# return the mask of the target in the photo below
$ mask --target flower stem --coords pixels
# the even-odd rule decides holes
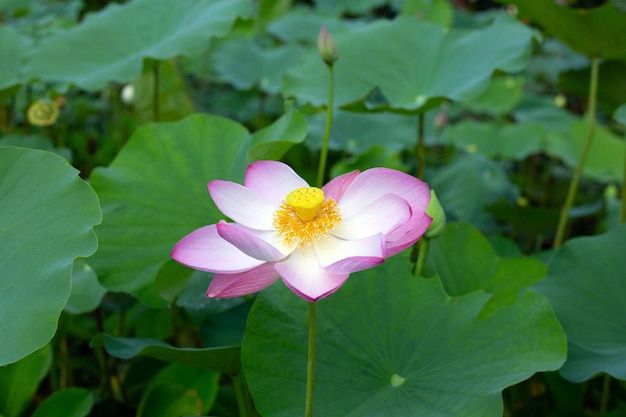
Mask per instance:
[[[315,361],[316,351],[316,307],[315,302],[309,302],[309,336],[308,351],[307,374],[306,390],[305,413],[305,417],[312,417],[313,413],[313,402],[314,380]]]
[[[597,57],[592,59],[591,71],[588,110],[589,120],[589,126],[586,141],[567,193],[566,199],[561,212],[554,242],[553,247],[558,249],[563,244],[570,210],[573,205],[584,165],[590,149],[595,131],[596,117],[596,102],[598,79],[598,75],[599,61]]]
[[[418,256],[413,272],[414,277],[419,277],[425,263],[428,251],[429,243],[429,239],[424,237],[416,242],[417,246]]]
[[[160,74],[159,73],[159,61],[155,61],[153,68],[153,117],[155,122],[158,122],[160,120],[159,93]]]
[[[610,390],[611,378],[610,374],[605,374],[603,378],[603,386],[598,415],[601,416],[605,414],[607,410],[608,406]]]
[[[250,413],[248,412],[249,408],[246,402],[244,391],[244,383],[241,375],[234,375],[230,378],[232,378],[233,386],[234,390],[239,413],[239,417],[250,417]]]
[[[327,109],[327,113],[323,141],[320,156],[317,175],[317,186],[321,187],[323,184],[328,152],[328,147],[331,128],[332,123],[333,101],[334,78],[333,67],[332,65],[327,65],[328,71],[328,86]]]
[[[620,219],[620,223],[625,223],[626,221],[626,133],[625,131],[624,138],[625,143],[624,166],[624,173],[621,194],[621,200]]]

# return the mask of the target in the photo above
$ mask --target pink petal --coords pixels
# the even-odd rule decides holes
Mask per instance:
[[[347,273],[334,273],[320,268],[318,259],[312,246],[296,249],[287,260],[276,264],[275,268],[278,272],[287,286],[296,294],[307,301],[312,302],[328,296],[337,291],[350,275]]]
[[[214,180],[207,185],[212,198],[219,209],[227,216],[235,222],[254,229],[263,230],[272,230],[273,214],[278,206],[273,204],[263,197],[254,191],[234,182],[218,180]]]
[[[258,266],[264,263],[264,261],[253,258],[243,253],[237,248],[219,236],[216,225],[209,225],[196,230],[186,236],[177,243],[172,250],[171,257],[180,263],[195,269],[211,272],[220,273],[237,273],[249,270]]]
[[[395,170],[384,168],[374,168],[365,171],[356,178],[349,186],[345,192],[341,201],[341,211],[347,215],[351,215],[367,205],[372,201],[384,194],[395,194],[407,201],[413,212],[424,213],[430,201],[430,192],[427,184],[412,176]]]
[[[329,236],[319,240],[313,244],[321,267],[330,272],[335,273],[350,273],[373,267],[383,262],[384,244],[384,237],[381,233],[364,239],[354,240],[344,240]]]
[[[386,237],[385,258],[396,254],[412,245],[426,232],[432,221],[432,218],[425,214],[420,217],[416,216],[412,217],[410,221],[393,231]]]
[[[230,224],[223,221],[217,224],[217,230],[219,235],[224,239],[236,247],[241,251],[250,257],[268,262],[272,262],[282,260],[291,252],[283,245],[281,245],[285,252],[281,252],[281,250],[262,238],[261,236],[272,238],[277,234],[273,231],[254,233],[253,230],[237,224]]]
[[[286,195],[297,188],[308,187],[308,183],[298,176],[296,172],[286,164],[274,161],[257,161],[248,166],[245,178],[244,185],[264,197],[273,204],[277,206],[285,199]]]
[[[406,201],[402,198],[393,194],[383,194],[365,206],[361,207],[358,211],[345,213],[343,207],[343,201],[339,203],[339,209],[342,217],[341,222],[329,233],[340,238],[350,240],[363,238],[381,233],[385,235],[398,226],[407,222],[411,216],[411,209]]]
[[[322,188],[326,196],[332,198],[338,203],[341,199],[346,189],[359,174],[359,170],[356,170],[351,172],[337,177],[333,179],[325,185]]]
[[[245,272],[234,274],[215,274],[207,291],[207,296],[213,298],[229,298],[251,294],[262,290],[273,284],[279,277],[274,267],[274,263],[265,263],[260,266]]]

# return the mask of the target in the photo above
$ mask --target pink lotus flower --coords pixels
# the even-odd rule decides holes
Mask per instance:
[[[374,168],[361,173],[355,171],[335,178],[321,189],[310,186],[287,165],[273,161],[257,161],[248,167],[243,185],[227,181],[215,180],[208,184],[209,192],[218,208],[235,223],[224,221],[195,230],[177,243],[172,252],[172,257],[179,262],[192,268],[215,273],[206,295],[210,297],[234,297],[253,293],[268,287],[280,277],[291,290],[307,301],[314,301],[328,296],[338,290],[351,273],[379,265],[386,258],[412,245],[429,227],[432,219],[425,213],[430,200],[430,191],[425,183],[407,174],[386,168]]]

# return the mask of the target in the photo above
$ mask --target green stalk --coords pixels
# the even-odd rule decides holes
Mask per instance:
[[[589,127],[586,141],[580,159],[569,187],[565,202],[561,212],[555,238],[553,247],[557,248],[561,247],[564,241],[565,233],[567,226],[569,213],[573,205],[582,173],[583,168],[591,146],[595,130],[596,118],[596,101],[598,81],[598,73],[599,63],[598,58],[593,58],[592,60],[588,110],[589,114]]]
[[[245,398],[243,384],[242,375],[235,375],[230,378],[232,378],[233,386],[234,390],[239,413],[239,417],[249,417],[248,408]]]
[[[621,202],[620,219],[620,223],[625,223],[626,221],[626,131],[624,135],[625,145],[624,168],[624,172],[622,188],[621,193]]]
[[[327,65],[328,71],[328,99],[326,121],[322,147],[319,162],[317,176],[317,184],[320,188],[323,184],[328,152],[328,146],[332,122],[333,102],[333,88],[334,80],[333,65]]]
[[[305,410],[305,417],[312,417],[313,413],[313,402],[314,380],[314,371],[316,352],[316,306],[315,302],[309,302],[309,337],[308,350],[307,373],[306,393]]]
[[[418,138],[416,154],[417,152],[417,178],[423,181],[424,177],[425,151],[424,138],[424,113],[420,113],[418,117]]]
[[[153,68],[153,117],[155,122],[158,122],[160,119],[159,95],[159,61],[155,61]]]
[[[611,376],[606,373],[603,378],[603,386],[601,398],[600,406],[598,414],[599,416],[603,416],[606,412],[608,407],[609,397],[610,390]]]

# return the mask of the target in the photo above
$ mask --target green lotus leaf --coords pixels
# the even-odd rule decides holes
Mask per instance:
[[[189,415],[206,415],[217,398],[219,374],[214,372],[172,364],[159,371],[150,381],[143,393],[138,409],[137,417],[165,417]]]
[[[25,78],[70,83],[91,91],[102,89],[109,81],[128,82],[140,75],[144,58],[162,60],[181,55],[197,55],[205,51],[211,38],[226,35],[237,17],[250,15],[250,0],[180,0],[173,8],[169,0],[136,0],[120,5],[113,3],[101,12],[88,15],[79,25],[53,35],[46,39],[26,57],[26,63],[23,69]]]
[[[246,154],[250,141],[250,134],[242,125],[224,118],[205,115],[192,115],[180,121],[145,125],[137,129],[109,167],[96,169],[90,180],[100,198],[103,209],[103,223],[97,230],[101,247],[89,263],[96,271],[103,286],[111,291],[121,291],[133,294],[146,304],[157,307],[164,307],[167,302],[158,294],[159,290],[155,285],[155,278],[163,264],[170,260],[170,253],[176,242],[195,229],[218,221],[224,217],[211,200],[206,187],[208,182],[214,179],[242,181],[246,165]]]
[[[510,124],[499,126],[493,123],[480,122],[471,120],[464,120],[452,126],[444,132],[444,141],[453,144],[456,148],[477,153],[491,157],[501,157],[511,159],[521,160],[532,154],[541,152],[544,147],[544,129],[537,123],[530,123]]]
[[[307,135],[308,127],[304,116],[294,108],[290,102],[286,102],[284,114],[272,124],[252,134],[251,139],[251,146],[248,152],[248,158],[249,162],[265,159],[266,160],[278,160],[294,145],[303,141]]]
[[[551,34],[570,46],[575,50],[588,56],[609,59],[626,59],[626,14],[618,10],[612,2],[607,2],[601,6],[591,9],[576,9],[560,5],[553,1],[517,0],[497,0],[517,6],[519,16],[527,18],[543,27]]]
[[[624,270],[626,270],[626,257],[623,256],[626,245],[626,225],[623,224],[602,235],[577,238],[568,241],[554,257],[549,267],[548,276],[534,288],[546,297],[552,306],[567,336],[568,344],[567,360],[559,372],[566,378],[575,382],[580,382],[588,379],[599,373],[604,372],[622,380],[626,379],[626,334],[624,330],[626,314],[626,284],[624,280]]]
[[[315,415],[321,417],[367,416],[376,417],[404,417],[408,415],[476,417],[503,416],[501,390],[527,378],[538,371],[559,369],[565,358],[566,339],[552,310],[543,297],[530,291],[510,306],[499,309],[490,317],[476,318],[488,299],[487,294],[476,292],[452,298],[445,294],[438,278],[426,279],[412,277],[407,256],[397,255],[376,268],[354,274],[336,294],[317,303],[317,348],[314,405]],[[250,313],[242,350],[243,365],[252,395],[260,414],[267,417],[283,417],[303,414],[304,405],[307,355],[307,304],[282,285],[275,285],[259,294]]]
[[[39,385],[47,374],[52,363],[52,348],[47,344],[45,347],[36,351],[16,362],[4,367],[0,367],[0,414],[4,417],[19,417],[26,408],[37,391]]]
[[[593,141],[583,169],[583,174],[591,178],[601,181],[622,181],[624,173],[624,158],[625,148],[624,141],[606,128],[599,126],[595,129]],[[589,124],[587,120],[580,119],[571,124],[569,131],[565,132],[547,132],[545,153],[562,159],[564,163],[573,168],[577,166],[584,147],[589,128]]]
[[[333,14],[340,15],[344,13],[355,14],[363,14],[377,7],[384,5],[385,0],[315,0],[314,2],[317,9],[323,14]]]
[[[436,191],[441,204],[445,211],[449,221],[461,220],[470,222],[482,230],[494,229],[495,225],[491,215],[484,210],[485,206],[502,199],[514,201],[519,191],[511,182],[502,166],[491,160],[479,154],[468,154],[458,157],[437,171],[430,182],[431,188]]]
[[[240,368],[240,346],[231,346],[212,348],[176,348],[162,341],[154,339],[114,337],[107,334],[100,334],[91,343],[93,347],[104,346],[108,353],[116,358],[127,359],[139,356],[147,356],[167,362],[194,368],[218,372],[232,375],[237,374]]]
[[[93,269],[83,260],[78,260],[73,264],[72,281],[72,287],[70,295],[64,308],[65,311],[72,314],[80,314],[93,311],[99,306],[102,299],[106,293],[106,289],[101,286]]]
[[[296,65],[305,49],[296,44],[288,44],[270,49],[263,48],[253,40],[245,38],[236,38],[219,43],[211,55],[214,61],[215,71],[220,78],[230,83],[239,89],[246,90],[256,87],[265,92],[275,94],[280,92],[282,76],[287,69]]]
[[[32,41],[28,38],[21,35],[8,25],[0,25],[0,91],[23,83],[23,80],[19,73],[26,52],[32,45]]]
[[[94,403],[94,396],[90,391],[84,388],[67,388],[53,393],[49,396],[40,404],[32,415],[32,417],[86,417],[90,413]]]
[[[446,227],[442,235],[431,241],[426,266],[440,276],[445,292],[452,296],[460,296],[478,290],[483,290],[492,296],[480,315],[491,315],[497,308],[513,304],[524,291],[545,277],[547,270],[546,265],[535,259],[521,256],[511,257],[499,257],[487,239],[474,227],[468,223],[449,223]]]
[[[501,14],[490,26],[480,30],[446,30],[439,26],[419,20],[413,17],[401,16],[392,21],[379,21],[347,31],[333,34],[339,53],[339,60],[334,64],[335,82],[335,104],[361,110],[371,109],[404,112],[415,112],[424,111],[442,102],[445,98],[462,101],[471,99],[487,88],[491,74],[497,69],[509,72],[522,70],[529,57],[533,31],[511,18]],[[327,71],[316,50],[312,51],[301,65],[287,72],[283,86],[283,95],[296,97],[300,101],[318,106],[326,104]],[[485,48],[487,42],[491,47]]]
[[[90,256],[96,249],[97,243],[92,227],[102,220],[97,197],[92,188],[77,176],[78,172],[62,158],[49,152],[13,147],[0,147],[0,338],[2,345],[0,352],[0,365],[14,362],[47,344],[55,333],[59,316],[70,294],[73,261],[78,257]]]

